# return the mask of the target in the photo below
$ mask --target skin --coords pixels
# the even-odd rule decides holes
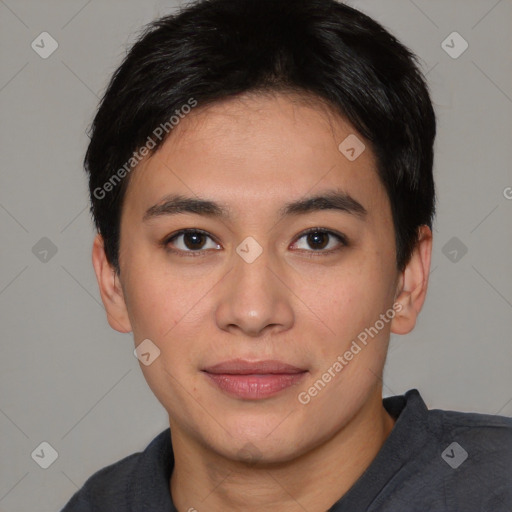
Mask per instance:
[[[321,512],[329,508],[350,488],[372,461],[395,424],[382,405],[382,376],[390,333],[405,334],[413,329],[427,292],[433,234],[427,226],[420,227],[418,244],[404,272],[397,271],[394,231],[389,200],[376,172],[376,162],[371,146],[345,120],[329,111],[321,102],[281,94],[249,95],[193,110],[173,131],[161,148],[133,171],[122,211],[120,246],[120,274],[116,274],[105,256],[101,235],[93,243],[93,263],[110,326],[121,332],[133,332],[135,346],[148,337],[160,349],[160,356],[142,370],[150,388],[168,412],[176,464],[169,483],[174,503],[180,511],[271,510]],[[201,368],[235,358],[250,360],[276,359],[309,370],[302,382],[263,400],[246,400],[229,396],[210,383]],[[288,201],[337,188],[349,193],[368,210],[365,218],[335,210],[322,210],[280,219],[277,211]],[[347,349],[356,337],[394,305],[401,310],[306,406],[298,401],[298,393],[308,390]],[[142,221],[145,211],[171,193],[210,199],[228,206],[232,217],[223,220],[186,212]],[[167,246],[187,253],[183,257],[168,251],[158,242],[186,227],[207,231],[201,256],[189,256],[195,247],[181,235]],[[347,247],[328,235],[323,244],[340,251],[321,254],[302,232],[314,226],[345,234],[349,241]],[[337,147],[350,134],[356,134],[367,147],[355,161],[349,161]],[[255,239],[264,252],[249,264],[235,250],[248,235]]]

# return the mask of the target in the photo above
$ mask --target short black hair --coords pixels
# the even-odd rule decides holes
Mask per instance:
[[[90,209],[98,232],[102,235],[107,259],[118,273],[121,210],[131,171],[136,166],[141,147],[153,154],[172,132],[172,118],[182,117],[195,104],[202,106],[250,92],[297,92],[321,99],[346,120],[370,143],[376,157],[379,177],[390,199],[396,240],[397,268],[403,272],[418,239],[418,226],[432,226],[435,210],[435,195],[433,175],[433,150],[436,128],[435,116],[425,79],[419,68],[416,56],[378,23],[358,10],[334,0],[199,0],[180,8],[176,13],[159,18],[146,26],[110,80],[89,131],[90,141],[84,160],[84,166],[89,175]]]

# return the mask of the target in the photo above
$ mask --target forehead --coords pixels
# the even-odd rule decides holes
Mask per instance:
[[[236,158],[251,154],[261,160],[269,160],[278,155],[291,159],[296,155],[296,160],[303,158],[316,148],[325,150],[329,146],[338,146],[337,142],[343,135],[356,132],[345,119],[338,115],[321,99],[310,94],[267,92],[252,92],[196,108],[180,122],[167,141],[176,151],[183,150],[197,149],[208,152],[217,150],[227,157]]]
[[[264,203],[277,205],[325,189],[342,189],[361,198],[361,202],[386,207],[387,197],[377,175],[375,158],[370,146],[349,123],[316,98],[289,94],[248,94],[195,109],[184,116],[157,152],[141,164],[132,172],[125,202],[141,211],[157,203],[165,194],[178,193],[190,196],[211,196],[226,204],[236,203],[238,209],[249,211]],[[356,152],[356,159],[351,158],[355,152],[346,153],[347,139]]]

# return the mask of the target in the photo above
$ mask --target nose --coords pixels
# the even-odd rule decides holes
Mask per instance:
[[[242,252],[233,256],[234,266],[222,283],[216,313],[216,321],[219,328],[233,333],[238,330],[246,336],[257,337],[290,329],[294,321],[294,312],[291,302],[293,294],[287,282],[286,264],[280,264],[272,258],[268,251],[263,250],[257,259],[245,258]]]

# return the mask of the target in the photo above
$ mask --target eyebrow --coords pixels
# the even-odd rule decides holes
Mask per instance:
[[[350,214],[362,219],[366,218],[367,212],[364,206],[347,193],[339,190],[331,190],[326,192],[287,203],[278,211],[279,217],[283,217],[304,214],[322,210],[335,210]],[[189,213],[228,220],[230,219],[230,209],[214,201],[206,199],[189,197],[177,194],[172,194],[164,197],[159,203],[152,206],[146,211],[143,217],[144,222],[158,217],[174,215],[182,213]]]

